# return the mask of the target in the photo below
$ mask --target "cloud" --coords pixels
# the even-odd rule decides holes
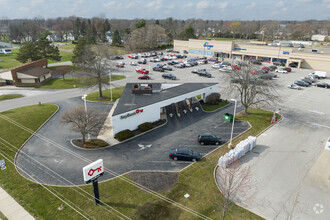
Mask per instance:
[[[152,1],[146,4],[144,7],[151,9],[159,10],[160,9],[164,7],[163,4],[163,0],[154,0],[156,1]]]
[[[210,7],[211,5],[212,4],[208,1],[202,1],[200,2],[196,5],[197,10],[198,9],[205,9]]]
[[[248,5],[247,8],[247,9],[251,9],[255,8],[256,4],[255,2],[250,2],[252,3]]]

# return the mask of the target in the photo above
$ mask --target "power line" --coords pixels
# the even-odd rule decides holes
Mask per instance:
[[[154,191],[123,176],[107,168],[103,169],[112,175],[119,178],[124,181],[132,185],[137,187],[142,190],[155,196],[158,198],[163,200],[169,203],[190,213],[194,215],[203,219],[212,219],[200,213],[181,204],[158,193]],[[85,162],[91,163],[92,161],[85,157],[68,149],[65,148],[61,145],[45,137],[22,125],[14,120],[7,117],[8,116],[2,115],[0,112],[0,117],[7,121],[32,134],[38,137],[46,142],[51,144],[80,159]]]

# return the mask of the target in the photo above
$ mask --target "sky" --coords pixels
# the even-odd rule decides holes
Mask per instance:
[[[146,19],[162,19],[170,17],[178,19],[186,19],[191,18],[209,20],[307,20],[314,19],[319,20],[330,19],[330,0],[227,0],[73,0],[0,0],[1,11],[0,18],[7,18],[11,19],[20,18],[33,18],[37,17],[48,18],[52,18],[74,16],[88,18],[99,16],[108,18],[127,19],[143,18]]]

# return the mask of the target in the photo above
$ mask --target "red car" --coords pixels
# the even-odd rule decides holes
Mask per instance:
[[[231,66],[233,67],[231,68],[239,70],[241,69],[241,67],[235,64]]]
[[[149,71],[143,68],[138,68],[136,69],[135,69],[137,73],[148,74],[149,72]]]
[[[130,58],[134,55],[128,55],[128,58]]]
[[[121,68],[125,67],[124,66],[123,64],[117,64],[116,67]]]
[[[286,72],[291,72],[292,69],[288,67],[286,67],[284,68],[281,69],[288,71]]]
[[[139,76],[138,79],[144,80],[148,80],[152,78],[151,77],[146,75],[142,76]]]
[[[272,69],[268,67],[264,66],[264,67],[261,68],[268,71],[272,71]]]
[[[255,74],[257,74],[258,75],[263,73],[255,70],[254,70],[250,73]]]
[[[171,57],[176,57],[178,55],[176,54],[170,54]]]

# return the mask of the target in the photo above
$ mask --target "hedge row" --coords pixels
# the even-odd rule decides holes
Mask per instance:
[[[153,127],[152,123],[148,122],[147,122],[145,123],[144,123],[138,126],[138,128],[144,132],[152,129]]]
[[[115,137],[118,141],[122,141],[127,139],[133,137],[134,135],[132,131],[128,129],[121,131],[116,134]]]

